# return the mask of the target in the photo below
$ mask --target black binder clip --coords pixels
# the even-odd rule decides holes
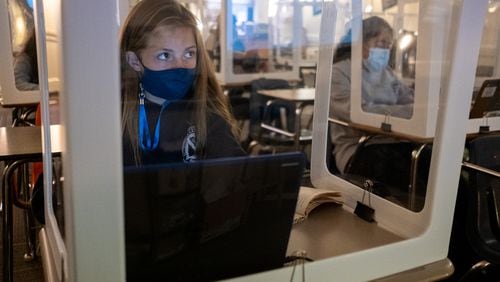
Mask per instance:
[[[486,112],[483,116],[483,122],[484,124],[479,127],[479,133],[488,133],[490,132],[490,128],[488,124],[488,113]]]
[[[391,124],[390,125],[389,120],[390,112],[386,112],[385,119],[384,117],[384,122],[381,123],[381,130],[386,132],[390,132],[392,131]]]
[[[489,133],[490,131],[490,130],[489,126],[485,125],[487,126],[480,126],[479,129],[479,133]]]
[[[357,201],[357,204],[355,209],[354,212],[357,216],[364,220],[368,222],[374,222],[374,214],[375,210],[371,207],[370,195],[372,191],[374,185],[372,181],[368,179],[369,180],[366,180],[363,186],[364,186],[362,201]],[[368,205],[364,204],[364,201],[365,193],[368,192]]]

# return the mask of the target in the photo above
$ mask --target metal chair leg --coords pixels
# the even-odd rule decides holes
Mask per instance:
[[[26,251],[24,255],[24,260],[27,262],[31,261],[35,258],[36,254],[36,223],[29,207],[27,209],[23,209],[25,241],[26,243]],[[20,196],[26,203],[30,203],[31,197],[30,171],[28,162],[20,167],[18,174],[18,185],[21,189],[20,190]]]
[[[31,212],[31,210],[24,210],[25,231],[26,251],[23,258],[25,262],[30,262],[34,260],[36,256],[36,237],[37,239],[36,232],[36,224],[33,216]]]

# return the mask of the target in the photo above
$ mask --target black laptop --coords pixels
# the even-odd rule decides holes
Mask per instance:
[[[488,113],[496,111],[500,111],[500,79],[489,79],[484,81],[480,89],[475,98],[474,103],[471,108],[470,114],[469,118],[473,119],[478,118],[482,118]]]
[[[124,186],[127,274],[127,281],[208,281],[224,279],[283,267],[299,189],[302,178],[305,162],[304,153],[291,153],[207,160],[188,164],[171,164],[124,168]]]

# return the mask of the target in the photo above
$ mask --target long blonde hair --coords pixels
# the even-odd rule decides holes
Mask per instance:
[[[133,70],[126,60],[126,52],[131,51],[137,54],[145,48],[149,38],[158,26],[179,27],[189,27],[193,32],[197,49],[197,60],[196,69],[197,77],[193,83],[195,105],[194,118],[196,129],[197,147],[198,155],[203,156],[207,135],[207,117],[209,113],[219,115],[230,124],[232,132],[236,139],[239,133],[235,124],[234,119],[229,107],[227,97],[223,95],[222,90],[216,78],[213,66],[204,47],[203,39],[197,27],[196,18],[189,10],[174,0],[143,0],[134,6],[127,18],[122,28],[120,42],[122,97],[122,134],[128,137],[131,143],[136,164],[140,164],[140,159],[138,131],[138,100],[140,73]]]

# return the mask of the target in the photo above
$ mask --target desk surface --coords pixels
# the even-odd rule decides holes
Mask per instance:
[[[375,127],[356,123],[350,122],[341,121],[333,118],[329,118],[330,122],[344,126],[346,126],[361,130],[371,134],[378,135],[382,135],[396,139],[407,140],[412,141],[418,143],[432,143],[434,138],[427,138],[415,136],[407,134],[390,131],[385,131],[380,128]]]
[[[10,160],[22,157],[35,157],[40,155],[42,151],[41,127],[0,127],[0,160]],[[60,143],[60,137],[61,125],[51,125],[51,138],[52,152],[61,152]]]
[[[259,90],[258,93],[262,95],[268,96],[274,98],[299,102],[302,101],[313,101],[315,97],[315,88],[298,88],[296,89],[286,89],[264,90]]]
[[[308,257],[314,260],[318,260],[354,252],[400,241],[404,239],[386,230],[381,228],[375,223],[369,223],[361,219],[352,213],[348,212],[339,205],[333,204],[329,205],[327,204],[318,207],[312,211],[307,219],[293,226],[287,250],[287,255],[291,255],[296,251],[301,250],[305,250]],[[452,274],[454,269],[449,259],[445,259],[379,279],[376,281],[428,281],[439,280],[447,277]]]
[[[288,244],[287,255],[291,255],[294,251],[301,250],[305,250],[308,257],[314,260],[318,260],[362,250],[387,244],[402,240],[404,239],[386,230],[381,228],[375,223],[369,223],[361,219],[355,215],[343,209],[340,205],[332,204],[325,204],[314,209],[306,220],[300,223],[294,224]]]

